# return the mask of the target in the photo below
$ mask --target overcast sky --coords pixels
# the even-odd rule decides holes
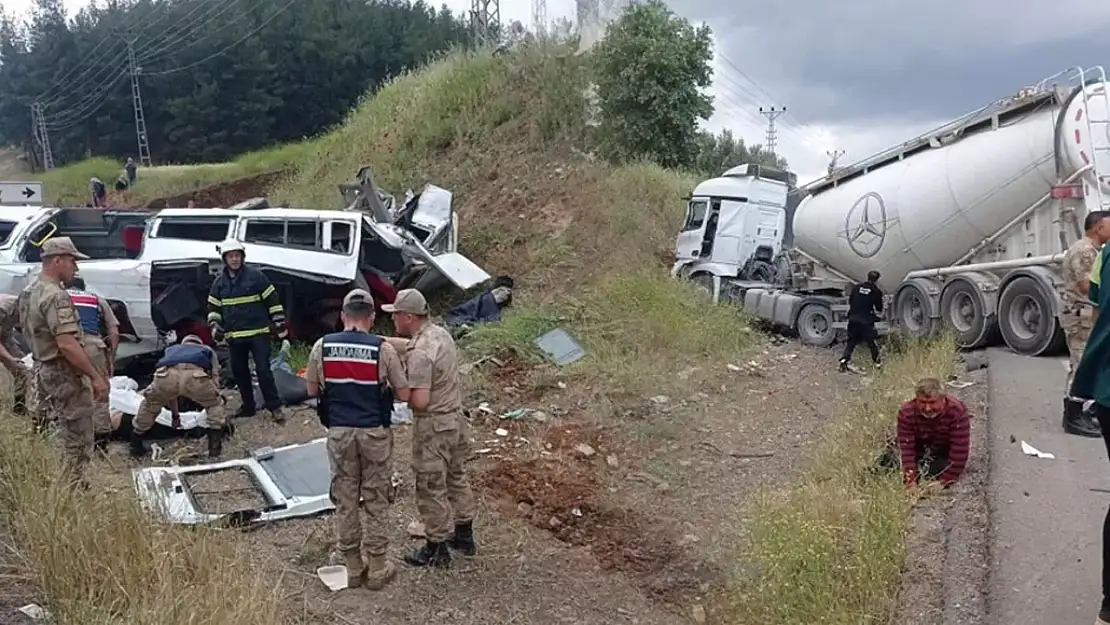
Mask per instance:
[[[764,143],[766,120],[758,114],[759,107],[786,106],[788,113],[779,119],[779,149],[803,182],[822,174],[827,163],[826,150],[845,149],[841,164],[861,159],[1036,82],[1069,66],[1108,63],[1110,13],[1099,0],[940,0],[930,3],[895,0],[857,0],[845,4],[810,0],[747,0],[738,3],[715,0],[671,0],[670,6],[682,16],[711,25],[716,42],[714,93],[718,110],[707,126],[713,129],[729,128],[750,143]],[[532,0],[501,0],[502,22],[519,20],[528,26],[532,20]],[[575,16],[575,0],[547,0],[548,19]],[[31,0],[3,0],[5,7],[24,11]],[[469,9],[469,0],[448,0],[446,4],[455,12]],[[71,11],[86,4],[88,0],[65,0]]]

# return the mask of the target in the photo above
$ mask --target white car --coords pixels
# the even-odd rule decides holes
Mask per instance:
[[[326,210],[237,206],[228,209],[176,208],[152,212],[107,211],[86,208],[6,207],[0,213],[0,292],[17,293],[36,278],[39,268],[38,246],[52,236],[71,236],[79,250],[94,258],[78,264],[88,289],[108,299],[119,318],[124,339],[117,353],[120,361],[162,350],[167,332],[205,332],[206,299],[212,282],[222,266],[218,243],[231,238],[243,243],[247,262],[265,271],[280,293],[293,337],[311,338],[333,329],[344,293],[355,287],[369,289],[381,303],[390,300],[397,289],[411,287],[426,291],[451,283],[466,290],[487,281],[491,276],[457,251],[457,221],[450,192],[431,184],[392,216],[394,223],[383,223],[358,210]]]

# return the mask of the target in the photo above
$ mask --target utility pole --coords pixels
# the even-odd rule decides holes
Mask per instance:
[[[31,105],[33,128],[33,135],[41,150],[43,162],[43,166],[45,170],[50,170],[54,168],[52,152],[41,103],[35,101]]]
[[[776,122],[777,118],[786,113],[786,107],[777,108],[773,106],[769,108],[759,107],[759,113],[768,119],[768,127],[766,133],[766,147],[772,156],[776,156],[777,136]]]
[[[845,150],[841,149],[831,150],[825,152],[831,158],[827,168],[827,173],[831,176],[837,167],[839,157],[845,155]]]
[[[546,0],[532,0],[532,11],[533,29],[537,37],[543,37],[547,31],[547,4]]]
[[[472,0],[470,13],[472,29],[479,46],[484,46],[490,43],[493,36],[500,26],[500,9],[499,0]]]
[[[136,39],[127,39],[128,70],[130,77],[134,113],[138,147],[139,165],[149,168],[152,164],[139,83],[139,77],[141,70],[137,63],[133,45]]]

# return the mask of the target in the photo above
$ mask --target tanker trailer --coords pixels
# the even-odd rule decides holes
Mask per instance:
[[[783,252],[773,284],[758,284],[717,277],[715,297],[735,300],[764,320],[796,330],[806,344],[831,345],[845,325],[846,291],[873,269],[881,272],[880,287],[890,296],[887,320],[910,335],[921,337],[947,327],[965,348],[982,347],[1001,340],[1015,352],[1036,356],[1063,348],[1063,337],[1057,319],[1062,285],[1061,260],[1068,246],[1082,235],[1082,222],[1088,211],[1104,209],[1110,196],[1110,110],[1103,68],[1068,70],[895,147],[838,170],[801,188],[803,199],[793,219],[794,246]]]

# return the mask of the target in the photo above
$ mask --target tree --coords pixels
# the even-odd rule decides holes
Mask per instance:
[[[283,2],[268,0],[117,0],[93,2],[67,21],[62,0],[35,0],[28,19],[22,24],[0,11],[0,145],[33,147],[31,104],[41,103],[55,164],[63,164],[93,154],[118,157],[136,156],[136,138],[125,38],[131,39],[140,70],[140,84],[151,154],[155,162],[223,161],[240,153],[317,134],[340,122],[359,98],[403,72],[419,66],[446,49],[470,41],[466,24],[445,8],[438,10],[419,0],[330,0]]]
[[[669,10],[661,0],[650,0],[628,7],[619,18],[608,26],[605,37],[596,47],[597,81],[601,148],[606,157],[619,161],[647,159],[666,167],[691,167],[697,153],[698,122],[712,115],[712,97],[702,91],[711,85],[712,46],[710,28],[704,24],[696,28]]]
[[[696,172],[707,177],[714,177],[735,166],[748,163],[767,165],[788,170],[788,164],[786,160],[767,151],[760,145],[747,146],[743,139],[736,139],[730,130],[726,129],[717,135],[705,131],[698,133],[697,142],[698,149],[692,169]]]

